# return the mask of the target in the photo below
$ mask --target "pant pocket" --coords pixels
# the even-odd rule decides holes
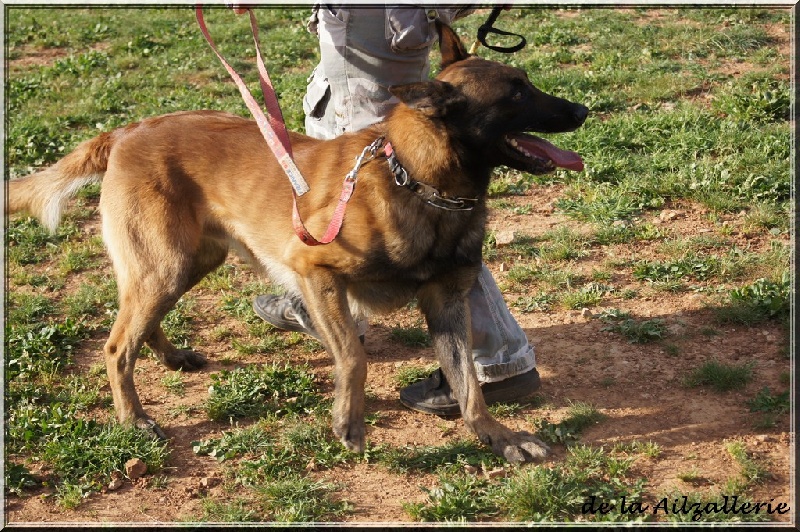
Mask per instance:
[[[307,87],[306,93],[303,99],[303,109],[306,116],[312,118],[319,119],[323,117],[331,95],[330,85],[326,77],[316,68],[310,77]]]
[[[386,9],[387,39],[392,50],[396,53],[405,53],[422,50],[431,47],[436,36],[431,23],[424,9],[411,7],[391,7]]]

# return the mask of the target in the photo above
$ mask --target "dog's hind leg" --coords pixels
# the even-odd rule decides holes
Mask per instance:
[[[160,325],[158,325],[152,335],[147,339],[146,343],[151,349],[158,360],[167,368],[174,371],[181,370],[185,370],[190,371],[202,368],[207,363],[207,359],[201,354],[189,349],[178,349],[169,341]]]
[[[138,427],[150,431],[157,437],[165,438],[164,434],[155,422],[145,413],[136,390],[134,380],[134,370],[137,358],[144,341],[160,331],[159,322],[174,303],[177,297],[164,298],[162,294],[151,298],[147,292],[141,292],[137,286],[134,290],[127,282],[119,286],[119,312],[104,348],[105,362],[117,416],[120,422],[132,423]]]
[[[422,288],[418,294],[419,305],[426,319],[440,366],[458,401],[466,425],[477,435],[481,442],[491,447],[494,452],[512,462],[521,462],[545,456],[549,447],[530,434],[525,432],[515,433],[497,421],[488,411],[477,377],[471,355],[470,320],[466,293],[458,279],[470,279],[469,275],[459,275],[455,273],[448,282],[429,283]]]
[[[358,328],[349,308],[344,283],[334,275],[320,270],[315,270],[312,274],[300,278],[300,284],[306,305],[315,328],[321,335],[326,348],[333,357],[335,365],[335,396],[332,414],[334,434],[340,439],[347,449],[356,452],[363,452],[365,448],[366,433],[364,417],[365,399],[365,386],[367,371],[367,360],[366,353],[359,339]]]
[[[188,361],[167,340],[160,327],[161,321],[190,286],[225,256],[220,252],[212,255],[213,260],[203,260],[203,223],[201,203],[192,189],[192,182],[176,176],[169,178],[143,180],[140,168],[134,171],[126,167],[107,172],[100,200],[100,208],[103,221],[103,237],[117,277],[119,312],[104,348],[105,361],[117,416],[121,422],[131,423],[164,438],[164,433],[144,411],[135,387],[134,370],[140,349],[145,342],[150,342],[157,355],[164,358],[165,363],[183,364]],[[191,356],[192,365],[198,361]]]
[[[202,368],[207,363],[207,359],[201,354],[191,350],[177,348],[168,340],[160,324],[146,342],[160,362],[170,370],[185,370],[190,371]],[[216,240],[206,238],[201,241],[198,252],[194,254],[192,268],[189,273],[186,291],[203,279],[206,275],[223,263],[228,252],[227,246]]]

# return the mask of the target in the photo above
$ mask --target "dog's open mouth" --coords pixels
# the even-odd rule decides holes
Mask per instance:
[[[581,172],[584,168],[583,160],[577,153],[567,150],[560,149],[548,141],[533,135],[525,134],[509,134],[504,137],[504,145],[513,157],[526,166],[526,170],[536,173],[544,173],[552,171],[558,167]]]

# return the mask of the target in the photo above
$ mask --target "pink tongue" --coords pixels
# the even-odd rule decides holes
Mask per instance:
[[[551,143],[543,139],[534,136],[526,135],[513,135],[512,137],[517,143],[521,147],[532,154],[543,158],[550,159],[556,166],[576,171],[581,171],[585,168],[581,156],[574,152],[560,149]]]

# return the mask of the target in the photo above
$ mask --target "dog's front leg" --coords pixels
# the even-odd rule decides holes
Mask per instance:
[[[332,355],[335,365],[335,395],[332,415],[333,419],[333,430],[348,450],[356,452],[363,452],[365,448],[365,424],[364,420],[365,386],[367,371],[366,353],[360,341],[356,324],[350,312],[346,295],[346,288],[342,280],[328,272],[316,271],[302,279],[300,284],[310,317],[316,329],[322,337],[327,351]]]
[[[466,425],[479,437],[480,441],[491,447],[494,452],[512,462],[521,462],[546,456],[548,446],[528,432],[515,433],[494,419],[488,410],[477,378],[471,354],[472,349],[469,308],[465,292],[454,275],[452,280],[446,283],[429,283],[418,294],[420,307],[425,315],[435,352],[442,370],[458,401]]]

